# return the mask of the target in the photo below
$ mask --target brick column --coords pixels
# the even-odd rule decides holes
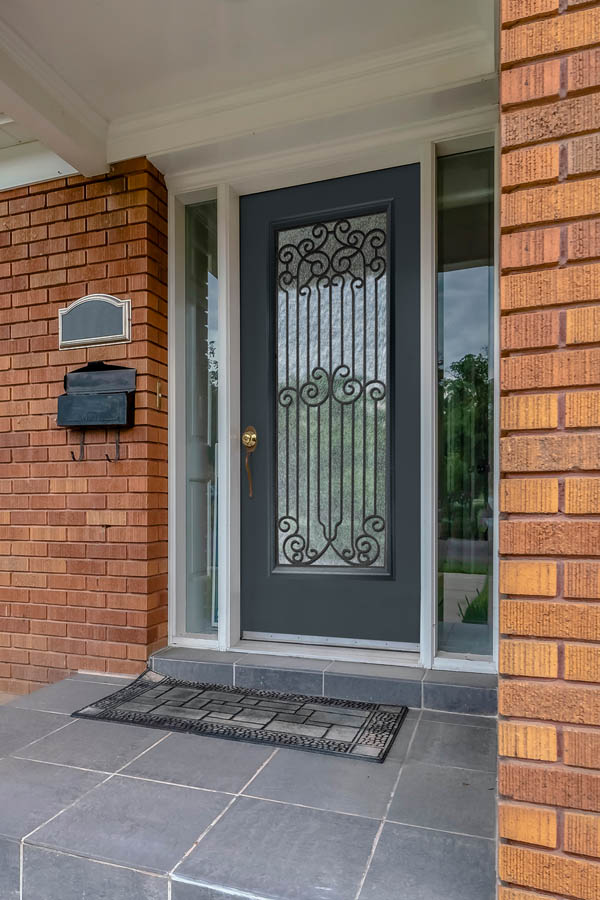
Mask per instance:
[[[0,193],[0,690],[23,692],[79,669],[128,674],[140,671],[149,652],[166,640],[167,440],[165,402],[159,411],[156,401],[157,379],[167,394],[166,191],[162,177],[145,158],[115,165],[109,175],[88,179],[77,176]],[[121,461],[108,463],[104,454],[114,455],[114,431],[87,431],[84,462],[72,462],[70,450],[78,451],[79,432],[56,427],[57,396],[63,392],[64,373],[95,359],[138,368],[135,427],[122,432]],[[132,299],[132,343],[85,350],[58,351],[58,309],[74,299],[97,291]]]
[[[600,4],[576,0],[503,0],[501,47],[502,150],[501,437],[500,613],[500,679],[499,848],[500,900],[539,900],[562,897],[598,900],[600,893],[600,472],[600,156]]]

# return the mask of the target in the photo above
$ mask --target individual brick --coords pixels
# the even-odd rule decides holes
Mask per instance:
[[[568,886],[569,896],[581,900],[596,900],[600,894],[600,864],[559,856],[546,851],[533,850],[513,845],[501,845],[499,849],[499,875],[503,880],[541,890],[554,892],[564,896],[564,887]]]
[[[539,725],[501,720],[498,724],[498,752],[500,756],[555,762],[558,758],[557,731],[555,725]]]
[[[600,306],[594,306],[574,309],[568,309],[566,312],[566,340],[567,344],[593,343],[600,341]]]
[[[501,9],[501,16],[503,24],[511,24],[519,20],[543,15],[558,12],[558,0],[502,0]]]
[[[553,848],[557,847],[557,814],[555,810],[536,807],[505,803],[499,803],[499,834],[501,838],[507,839],[524,843]]]
[[[501,119],[502,146],[508,148],[534,143],[541,140],[546,141],[577,135],[582,132],[598,130],[600,126],[600,106],[595,95],[583,95],[571,99],[507,111]]]
[[[600,629],[600,609],[598,605],[586,603],[540,601],[531,600],[503,599],[500,604],[500,633],[528,637],[561,638],[592,641],[596,640]]]
[[[569,260],[578,261],[600,256],[600,219],[594,220],[587,220],[571,223],[567,226],[567,255]]]
[[[503,309],[508,310],[540,306],[561,305],[579,302],[587,302],[600,299],[600,263],[565,267],[564,269],[554,269],[506,275],[501,278],[501,304]]]
[[[588,349],[564,350],[549,353],[511,357],[503,360],[501,370],[501,385],[503,390],[516,390],[595,385],[600,384],[600,349]]]
[[[592,771],[574,771],[570,767],[544,765],[506,761],[501,761],[499,765],[499,793],[509,799],[523,802],[544,804],[553,806],[597,812],[600,805],[600,774]]]
[[[589,178],[584,180],[532,187],[503,195],[501,222],[503,227],[516,227],[600,214],[600,178]]]
[[[503,106],[507,106],[541,99],[558,98],[560,90],[560,62],[558,58],[534,64],[506,70],[501,73],[501,102]]]
[[[584,562],[566,561],[564,565],[564,597],[578,599],[600,599],[600,563],[590,562]]]
[[[500,560],[499,588],[501,593],[514,594],[525,596],[555,596],[557,588],[557,566],[556,562],[540,561],[514,561]]]
[[[532,184],[557,180],[559,176],[559,144],[545,144],[537,146],[514,150],[503,154],[501,160],[502,184],[504,189]]]
[[[503,269],[515,269],[534,266],[540,266],[557,263],[560,257],[560,245],[561,231],[559,227],[553,227],[521,232],[517,232],[503,235],[501,241],[501,261]]]
[[[578,428],[600,426],[600,391],[580,391],[575,393],[567,392],[565,400],[565,426],[568,428]]]
[[[502,512],[525,513],[553,513],[558,512],[558,480],[554,478],[533,479],[529,478],[513,478],[500,480],[500,508]]]
[[[600,645],[571,644],[567,643],[564,648],[565,660],[565,679],[569,681],[594,682],[600,682]]]
[[[500,644],[500,672],[505,675],[534,677],[539,678],[558,678],[558,644],[538,641],[513,640],[503,639]]]
[[[591,514],[600,514],[600,478],[568,478],[565,482],[565,512],[568,514],[576,514],[580,515]]]
[[[501,471],[506,472],[562,472],[588,470],[600,470],[600,435],[585,434],[527,435],[516,435],[501,439]]]
[[[554,394],[528,394],[520,396],[501,397],[501,430],[528,430],[556,428],[558,423],[558,397]]]
[[[598,172],[600,169],[600,135],[596,134],[590,134],[579,137],[575,137],[567,143],[567,174],[571,176]],[[585,98],[590,100],[593,98]]]
[[[526,520],[501,521],[500,526],[500,553],[505,555],[546,556],[593,556],[600,553],[600,521],[592,520],[564,520],[555,519],[543,521]]]
[[[539,682],[531,680],[501,679],[499,686],[499,710],[501,715],[522,718],[531,718],[548,721],[575,724],[600,725],[600,692],[595,686],[576,685],[560,682]],[[555,803],[553,800],[535,802]]]
[[[508,30],[503,30],[501,34],[501,63],[508,64],[558,53],[597,43],[600,29],[600,10],[596,8],[591,9],[520,25]]]
[[[567,59],[567,88],[569,92],[579,91],[600,86],[600,51],[597,49],[587,50],[570,55]]]
[[[527,890],[523,890],[505,886],[499,886],[498,891],[498,900],[557,900],[556,895],[552,896],[545,894],[541,894],[537,891],[534,893]]]
[[[501,317],[501,350],[532,349],[557,346],[559,339],[559,316],[556,310],[531,313],[519,313]]]
[[[565,728],[563,732],[563,757],[565,765],[581,768],[600,769],[600,730]]]
[[[564,819],[564,848],[566,852],[592,857],[600,858],[600,817],[578,813],[566,812]]]

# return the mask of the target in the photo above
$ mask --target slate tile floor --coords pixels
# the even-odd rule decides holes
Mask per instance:
[[[386,761],[381,765],[317,754],[70,718],[69,713],[113,691],[123,680],[77,676],[0,707],[0,899],[8,900],[146,900],[378,900],[493,900],[495,843],[495,720],[472,716],[411,710]]]

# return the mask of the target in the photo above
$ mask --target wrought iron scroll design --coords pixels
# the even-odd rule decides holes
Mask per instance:
[[[387,214],[380,212],[281,230],[277,233],[276,372],[277,447],[276,468],[277,526],[277,561],[280,566],[306,567],[383,568],[387,567],[388,450],[388,341]]]

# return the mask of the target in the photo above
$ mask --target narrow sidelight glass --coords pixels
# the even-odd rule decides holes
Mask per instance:
[[[185,314],[186,398],[186,633],[214,636],[218,623],[217,586],[218,564],[217,531],[217,412],[218,382],[217,331],[218,326],[217,207],[216,199],[185,207],[186,256],[185,263],[186,279]]]
[[[494,153],[492,148],[438,158],[437,167],[437,345],[438,427],[438,650],[450,653],[485,655],[492,654],[492,633],[493,419],[494,275]]]

